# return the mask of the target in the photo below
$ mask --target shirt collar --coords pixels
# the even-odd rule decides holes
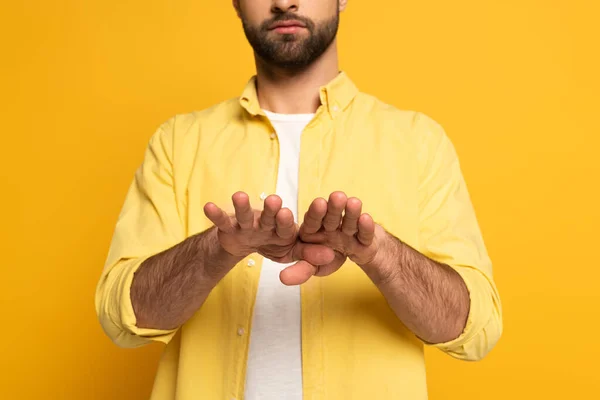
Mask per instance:
[[[331,116],[333,118],[339,114],[347,108],[358,93],[358,89],[345,72],[341,71],[336,77],[327,84],[320,88],[320,97],[321,103]],[[239,99],[241,106],[254,116],[264,114],[259,104],[258,99],[256,85],[256,76],[253,76],[248,82]]]

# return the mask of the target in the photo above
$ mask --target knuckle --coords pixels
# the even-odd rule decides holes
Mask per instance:
[[[321,219],[309,214],[308,213],[305,217],[305,221],[308,223],[315,224],[319,224],[321,223]]]
[[[354,236],[354,235],[356,232],[356,230],[352,228],[346,227],[342,227],[342,231],[345,235],[350,236]]]
[[[323,221],[324,225],[326,223],[328,224],[335,223],[338,218],[335,215],[327,214]]]
[[[270,231],[272,230],[272,226],[264,223],[260,223],[259,225],[259,229],[262,231]]]
[[[346,214],[344,219],[347,224],[351,224],[356,225],[357,223],[358,218],[352,215],[350,215]]]

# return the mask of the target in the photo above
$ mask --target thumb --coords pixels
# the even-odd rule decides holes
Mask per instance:
[[[318,244],[309,244],[298,241],[295,245],[292,251],[292,259],[298,262],[284,269],[280,272],[280,279],[283,284],[288,285],[299,285],[309,280],[311,276],[315,275],[319,270],[319,265],[327,265],[332,263],[335,258],[335,254],[333,250],[326,246]]]
[[[322,244],[311,244],[297,241],[292,250],[292,258],[296,261],[303,260],[315,266],[328,264],[334,260],[335,256],[334,250]]]
[[[309,280],[318,271],[318,267],[314,266],[306,261],[302,260],[284,269],[280,273],[280,281],[284,284],[289,286],[298,285],[302,284]]]
[[[319,265],[314,265],[304,260],[298,261],[297,263],[283,269],[280,273],[280,279],[282,283],[289,286],[302,284],[309,280],[313,276],[327,276],[337,271],[344,263],[347,257],[343,254],[336,251],[334,258],[330,263]]]

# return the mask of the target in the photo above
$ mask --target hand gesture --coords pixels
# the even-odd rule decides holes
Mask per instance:
[[[291,266],[282,271],[281,280],[287,284],[300,284],[305,282],[312,276],[325,276],[337,271],[348,258],[360,266],[364,266],[373,262],[380,246],[380,237],[385,231],[380,226],[375,224],[370,215],[362,212],[362,202],[357,198],[349,198],[342,192],[335,192],[330,195],[329,202],[322,198],[318,198],[313,201],[305,215],[304,221],[299,231],[299,238],[302,242],[325,245],[335,251],[334,261],[324,264],[301,264]]]
[[[220,245],[230,255],[243,258],[252,253],[256,252],[274,261],[284,263],[297,261],[300,268],[315,268],[311,265],[329,264],[334,258],[333,250],[323,245],[302,243],[297,240],[298,234],[298,228],[291,210],[282,207],[282,199],[276,195],[268,196],[264,201],[263,211],[251,208],[249,197],[245,192],[237,192],[231,197],[236,215],[230,215],[213,203],[207,203],[204,207],[205,214],[214,224],[218,230],[217,234]]]

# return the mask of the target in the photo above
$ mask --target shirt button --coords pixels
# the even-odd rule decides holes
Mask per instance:
[[[247,262],[247,266],[249,267],[253,267],[255,264],[255,260],[253,259],[249,259]]]
[[[265,200],[267,198],[267,194],[264,192],[263,191],[260,195],[260,200]]]
[[[333,106],[333,111],[335,112],[339,111],[339,107],[336,105]]]
[[[271,133],[270,136],[270,137],[272,140],[276,138],[276,134],[275,133]]]
[[[245,332],[244,328],[240,327],[241,328],[238,328],[237,332],[238,336],[243,336]]]

